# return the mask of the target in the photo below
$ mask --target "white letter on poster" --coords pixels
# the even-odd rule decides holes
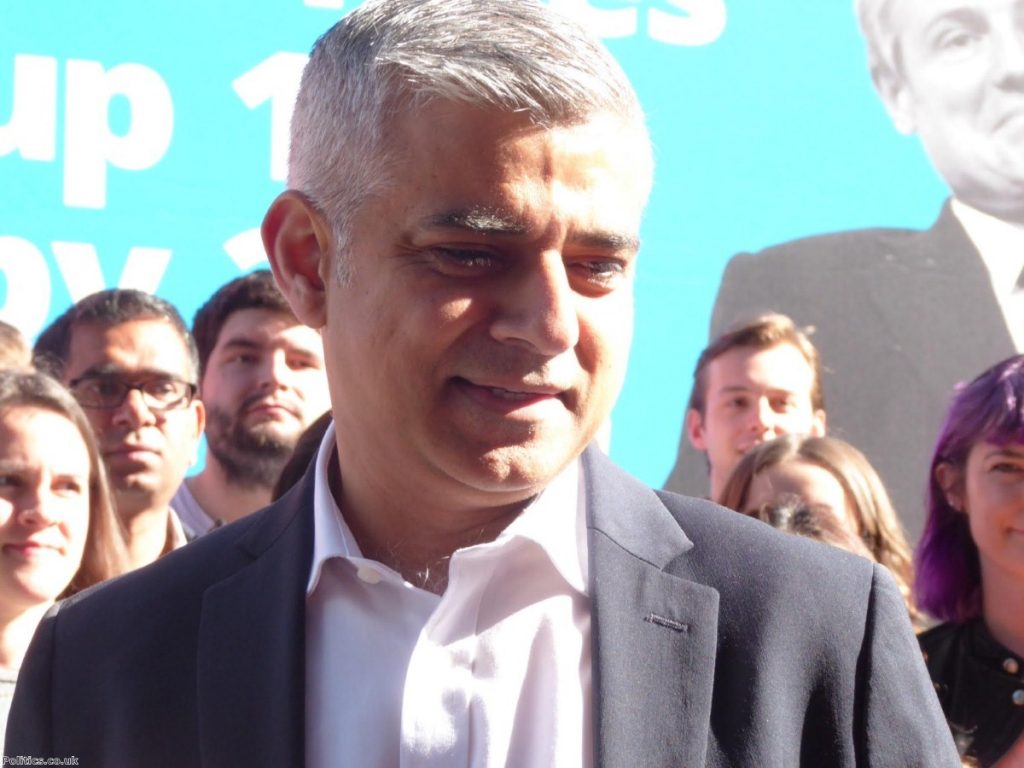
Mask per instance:
[[[232,86],[243,102],[250,110],[270,100],[271,105],[270,178],[282,182],[286,177],[290,121],[307,57],[302,54],[279,52],[272,55],[234,80]]]
[[[57,93],[57,62],[56,58],[27,55],[15,55],[14,60],[11,118],[7,124],[0,126],[0,156],[7,155],[16,149],[24,160],[53,161],[55,157]]]
[[[261,264],[265,264],[267,260],[260,229],[254,228],[240,232],[222,244],[225,251],[238,268],[244,271]]]
[[[89,295],[108,288],[103,277],[95,247],[88,243],[53,241],[51,245],[55,260],[67,286],[72,301],[76,302]],[[133,247],[129,253],[117,287],[135,289],[155,294],[173,253],[167,249]]]
[[[120,64],[106,72],[98,61],[70,60],[67,65],[64,202],[71,207],[102,208],[106,206],[106,173],[108,164],[127,170],[143,170],[156,164],[167,151],[173,131],[173,107],[170,93],[164,80],[150,68],[132,63]],[[122,135],[111,133],[108,117],[110,100],[117,95],[128,99],[131,117],[129,129]]]
[[[689,46],[697,46],[708,45],[720,37],[726,26],[727,14],[724,0],[665,0],[668,4],[682,10],[686,15],[682,16],[655,9],[649,10],[649,35],[652,39],[674,45]]]
[[[6,278],[6,300],[0,311],[0,319],[14,325],[28,338],[34,337],[41,329],[48,315],[51,299],[51,285],[48,267],[42,253],[29,241],[11,236],[0,236],[0,270]]]
[[[551,0],[549,6],[572,18],[598,36],[602,38],[617,38],[633,36],[637,31],[637,12],[636,8],[606,9],[598,9],[591,6],[587,0]]]

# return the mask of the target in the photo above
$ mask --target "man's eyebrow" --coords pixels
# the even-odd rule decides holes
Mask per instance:
[[[251,338],[243,336],[234,336],[221,343],[221,348],[232,348],[261,349],[265,344]]]
[[[492,209],[475,208],[466,210],[452,210],[429,216],[421,222],[426,228],[457,229],[462,229],[470,231],[476,234],[489,235],[522,235],[528,233],[528,228],[525,223],[508,214]]]
[[[514,215],[497,210],[476,208],[467,210],[453,210],[430,216],[423,220],[422,224],[427,228],[458,229],[467,230],[475,234],[490,235],[520,236],[528,233],[529,229],[528,225]],[[639,250],[640,242],[638,237],[611,231],[595,230],[574,233],[571,238],[573,244],[587,248],[615,251],[626,251],[635,252]]]
[[[640,241],[638,237],[610,231],[588,231],[578,233],[571,238],[574,244],[589,248],[620,252],[638,252],[640,247]]]
[[[716,393],[720,394],[743,393],[754,391],[753,387],[746,385],[730,385],[721,387],[716,390]]]
[[[156,378],[170,378],[188,381],[188,377],[184,374],[153,368],[146,368],[126,369],[113,363],[104,363],[91,366],[75,378],[80,379],[98,377],[115,377],[127,380],[134,380]]]

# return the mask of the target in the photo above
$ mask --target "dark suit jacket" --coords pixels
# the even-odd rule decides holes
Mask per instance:
[[[739,254],[732,259],[724,272],[711,323],[712,339],[729,326],[768,311],[779,311],[816,330],[812,338],[825,366],[823,382],[829,433],[847,440],[863,451],[880,473],[913,540],[918,537],[924,520],[924,497],[931,454],[955,383],[969,379],[1015,351],[983,261],[947,204],[930,230],[874,229],[835,233],[786,243],[755,254]],[[708,486],[705,457],[691,448],[683,433],[678,460],[665,487],[682,493],[707,494]]]
[[[900,766],[956,767],[955,752],[896,589],[886,572],[863,559],[776,531],[763,524],[703,502],[650,491],[592,448],[584,456],[589,503],[596,757],[598,766]],[[312,484],[309,472],[299,486],[271,508],[204,537],[151,566],[57,606],[41,626],[21,672],[7,734],[7,754],[79,756],[81,766],[301,766],[304,737],[304,603],[312,534]]]

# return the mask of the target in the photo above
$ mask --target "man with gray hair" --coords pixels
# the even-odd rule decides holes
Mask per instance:
[[[275,505],[200,539],[162,564],[57,607],[43,624],[21,673],[7,736],[12,754],[74,754],[86,765],[396,766],[956,765],[955,755],[892,577],[867,561],[800,541],[706,502],[653,493],[589,445],[609,413],[626,372],[640,222],[652,178],[651,149],[637,95],[601,43],[539,3],[504,0],[370,0],[319,39],[306,69],[293,123],[290,188],[273,203],[263,223],[264,240],[276,279],[300,321],[321,330],[334,421],[307,476]]]
[[[1024,351],[1024,7],[1024,0],[857,0],[856,11],[867,45],[869,68],[878,93],[898,132],[917,135],[929,159],[952,193],[929,230],[869,229],[817,236],[734,257],[724,272],[711,323],[711,338],[749,314],[777,310],[816,328],[815,341],[827,363],[824,385],[831,429],[859,447],[879,470],[907,528],[915,539],[921,531],[925,507],[922,496],[930,453],[953,386],[1011,354]],[[682,492],[701,487],[700,463],[684,461],[685,437],[668,488]]]

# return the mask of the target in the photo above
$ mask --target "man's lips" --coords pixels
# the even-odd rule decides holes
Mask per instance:
[[[157,448],[139,443],[121,443],[110,446],[106,446],[102,451],[103,459],[113,459],[122,458],[126,459],[149,460],[154,456],[159,456],[160,452]]]
[[[566,388],[544,383],[540,384],[477,382],[457,376],[453,381],[458,388],[477,402],[499,412],[508,413],[552,402],[560,403],[567,392]]]
[[[245,409],[243,413],[246,415],[261,415],[288,416],[296,417],[295,411],[289,407],[278,404],[259,404]]]
[[[291,404],[286,402],[273,400],[265,400],[259,399],[242,404],[241,413],[244,416],[255,416],[264,418],[269,417],[278,419],[287,418],[300,418],[299,410]]]

